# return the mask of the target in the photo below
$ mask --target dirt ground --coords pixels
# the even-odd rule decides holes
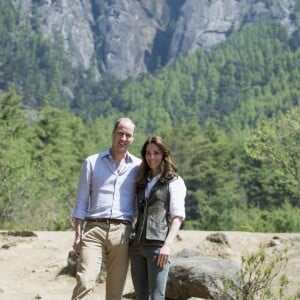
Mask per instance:
[[[67,260],[68,254],[72,247],[74,232],[70,231],[64,232],[60,232],[38,231],[34,232],[36,236],[23,236],[7,235],[7,232],[0,231],[0,300],[28,300],[32,299],[53,300],[65,300],[70,298],[75,282],[75,278],[65,275],[58,275],[61,270],[67,266]],[[181,230],[174,244],[173,249],[174,255],[185,248],[190,248],[199,249],[206,254],[222,257],[228,257],[237,263],[240,263],[240,256],[254,251],[262,244],[267,244],[271,241],[280,241],[279,246],[275,244],[274,249],[284,244],[288,246],[289,261],[284,272],[288,277],[291,282],[289,286],[289,291],[294,292],[300,287],[300,233],[291,234],[287,234],[236,232],[223,232],[229,240],[229,246],[224,250],[204,239],[213,232],[201,231],[185,231]],[[104,284],[97,284],[92,299],[105,299],[105,288]],[[124,294],[132,293],[133,291],[130,274],[128,273]]]

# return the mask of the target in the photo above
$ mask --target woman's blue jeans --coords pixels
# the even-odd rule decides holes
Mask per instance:
[[[165,293],[169,270],[170,266],[170,262],[164,265],[164,267],[159,267],[157,264],[157,258],[161,247],[152,246],[142,247],[142,246],[138,248],[132,248],[130,253],[131,267],[131,273],[133,284],[135,291],[137,300],[165,300]]]

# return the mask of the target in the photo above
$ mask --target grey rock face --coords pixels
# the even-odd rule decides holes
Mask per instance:
[[[170,59],[173,60],[181,53],[187,54],[194,52],[198,47],[209,48],[213,45],[225,40],[226,36],[231,27],[241,28],[241,17],[244,12],[240,4],[240,2],[232,0],[218,0],[214,1],[202,0],[188,0],[182,7],[180,16],[177,22],[169,54]]]
[[[171,62],[181,53],[188,54],[193,52],[200,47],[209,49],[214,45],[223,41],[232,33],[238,31],[247,24],[256,22],[263,19],[277,19],[287,26],[293,31],[294,25],[290,18],[290,14],[294,9],[295,5],[295,1],[290,0],[284,1],[274,1],[273,7],[266,7],[266,1],[255,1],[243,0],[239,1],[233,0],[187,0],[181,8],[180,18],[177,21],[176,28],[174,33],[169,55]]]
[[[69,57],[73,67],[81,66],[86,69],[90,66],[92,56],[94,53],[94,39],[91,25],[92,19],[90,1],[68,0],[48,0],[40,1],[39,4],[34,4],[34,0],[19,0],[15,1],[12,1],[16,7],[22,7],[24,19],[33,17],[34,12],[34,8],[36,8],[39,14],[41,28],[45,36],[54,39],[59,35],[63,38],[66,52]]]
[[[101,73],[114,74],[117,78],[124,79],[130,76],[147,72],[147,69],[144,62],[144,57],[146,52],[151,52],[156,32],[159,26],[154,16],[150,17],[146,15],[147,10],[137,1],[120,0],[111,5],[106,5],[104,14],[99,16],[96,22],[96,28],[103,40],[97,46],[97,57],[101,58],[100,69]],[[155,12],[159,11],[162,6],[162,1],[157,1]]]
[[[245,25],[257,22],[262,19],[277,19],[288,27],[290,31],[296,30],[296,25],[291,17],[295,6],[295,0],[283,0],[273,1],[272,6],[267,6],[266,1],[238,0],[127,0],[48,0],[42,1],[26,0],[10,0],[15,7],[22,9],[24,20],[33,17],[35,10],[40,15],[41,28],[46,36],[55,39],[59,36],[63,37],[65,49],[73,67],[81,67],[86,70],[91,67],[96,69],[99,77],[104,76],[111,76],[121,79],[129,77],[135,78],[141,74],[154,70],[158,66],[163,66],[174,61],[181,54],[190,54],[200,47],[207,49],[223,41],[230,35],[242,29]]]

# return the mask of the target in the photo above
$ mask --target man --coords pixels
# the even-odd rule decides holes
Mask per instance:
[[[99,273],[103,259],[102,254],[106,255],[106,268],[107,272],[106,287],[106,300],[121,300],[128,268],[129,258],[129,236],[135,208],[135,181],[140,159],[130,154],[128,150],[134,139],[135,124],[128,118],[120,118],[116,123],[112,133],[112,146],[103,152],[88,157],[84,162],[79,182],[75,207],[72,215],[75,223],[75,239],[73,247],[79,258],[76,277],[77,283],[73,291],[72,300],[79,299],[87,299],[95,285],[96,280]]]

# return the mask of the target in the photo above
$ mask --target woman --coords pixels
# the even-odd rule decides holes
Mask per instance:
[[[134,239],[131,245],[131,273],[134,287],[136,294],[136,299],[141,300],[153,300],[165,299],[165,293],[170,264],[169,258],[173,241],[180,228],[181,224],[185,217],[185,205],[186,187],[184,181],[177,173],[177,168],[174,162],[169,148],[160,136],[154,136],[146,140],[141,150],[142,160],[137,179],[137,204],[138,212]]]

